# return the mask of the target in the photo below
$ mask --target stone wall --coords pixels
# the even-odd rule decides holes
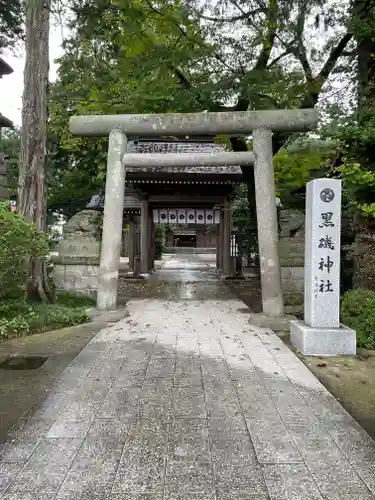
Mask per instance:
[[[64,240],[60,241],[57,248],[58,256],[53,257],[54,268],[53,273],[54,282],[58,290],[66,290],[89,295],[93,295],[97,292],[100,258],[100,229],[102,220],[102,216],[101,212],[95,210],[87,209],[74,215],[64,226]]]
[[[79,259],[70,261],[67,259],[63,260],[56,257],[54,260],[54,265],[53,276],[55,285],[58,290],[66,290],[89,295],[95,295],[97,291],[98,285],[99,261],[96,261],[94,265],[89,259]]]
[[[282,286],[284,294],[285,311],[290,314],[300,314],[303,312],[304,294],[304,214],[297,210],[280,210],[279,216],[280,232],[279,252],[282,277]]]
[[[304,291],[304,243],[300,241],[297,241],[292,238],[281,238],[279,245],[282,280],[282,286],[284,294],[284,300],[286,312],[292,314],[297,314],[303,311]]]

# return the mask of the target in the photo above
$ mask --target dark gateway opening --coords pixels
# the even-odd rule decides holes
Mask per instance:
[[[175,246],[182,247],[196,247],[196,235],[194,234],[175,234]]]

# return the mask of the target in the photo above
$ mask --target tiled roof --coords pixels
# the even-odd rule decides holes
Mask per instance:
[[[126,186],[125,190],[124,201],[124,210],[130,210],[128,209],[137,210],[141,208],[141,202],[132,188]],[[88,209],[98,209],[100,210],[104,208],[104,202],[105,198],[103,194],[97,194],[92,196],[89,202],[86,207]]]
[[[128,153],[166,153],[205,153],[226,152],[225,146],[211,142],[175,141],[128,141]],[[137,173],[138,172],[162,173],[196,174],[219,174],[234,175],[238,176],[242,174],[241,167],[234,165],[229,165],[220,167],[210,166],[204,167],[200,166],[186,167],[127,167],[127,172]]]
[[[0,128],[3,127],[7,127],[12,128],[13,126],[13,122],[7,118],[5,117],[0,113]]]
[[[13,73],[13,70],[9,64],[7,63],[0,57],[0,77],[3,75],[7,75]]]

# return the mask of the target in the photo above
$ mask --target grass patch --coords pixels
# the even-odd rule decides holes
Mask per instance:
[[[375,349],[375,292],[368,290],[359,288],[359,289],[350,290],[344,294],[341,304],[341,321],[346,325],[356,330],[357,336],[357,346],[360,347],[370,349]]]
[[[80,324],[87,322],[91,319],[84,310],[95,305],[95,300],[91,297],[81,295],[77,295],[67,292],[63,292],[57,294],[55,303],[51,304],[29,302],[21,299],[5,299],[0,302],[0,340],[8,339],[14,337],[28,335]]]

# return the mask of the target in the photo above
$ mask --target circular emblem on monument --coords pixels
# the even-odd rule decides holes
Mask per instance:
[[[180,214],[179,217],[180,220],[183,220],[185,218],[184,214]]]
[[[190,219],[188,220],[193,220],[194,218],[194,217],[191,213],[188,218]]]
[[[198,220],[203,220],[203,215],[199,214],[201,215],[198,215]]]
[[[208,220],[212,220],[213,217],[210,213],[207,217]]]
[[[331,202],[334,198],[335,195],[333,190],[330,188],[324,188],[320,193],[320,197],[323,202]]]
[[[161,214],[161,219],[166,219],[166,214],[162,213],[164,214]]]
[[[175,214],[171,214],[170,216],[171,220],[174,220],[176,218]]]

